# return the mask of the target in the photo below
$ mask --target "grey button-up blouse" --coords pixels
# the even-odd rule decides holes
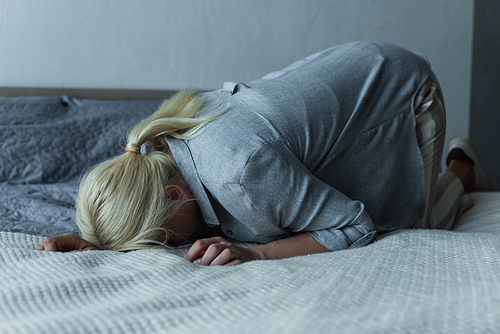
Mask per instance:
[[[268,242],[301,233],[309,233],[326,248],[333,251],[366,245],[375,238],[376,232],[409,227],[422,215],[426,204],[423,164],[416,137],[413,104],[414,96],[430,74],[430,67],[425,57],[393,45],[376,42],[357,42],[337,46],[316,54],[251,83],[225,83],[222,89],[202,94],[206,101],[200,117],[215,115],[227,108],[226,112],[205,126],[190,140],[168,139],[168,143],[183,176],[198,202],[207,225],[220,227],[227,236],[242,241]]]

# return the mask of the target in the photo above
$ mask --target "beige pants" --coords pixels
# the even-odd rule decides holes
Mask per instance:
[[[425,181],[427,197],[427,206],[424,216],[413,225],[414,228],[434,228],[451,230],[461,214],[472,206],[472,201],[466,193],[458,177],[453,172],[446,172],[440,175],[440,169],[445,137],[446,117],[442,91],[436,78],[433,73],[419,91],[414,101],[417,138],[423,159],[425,171]]]

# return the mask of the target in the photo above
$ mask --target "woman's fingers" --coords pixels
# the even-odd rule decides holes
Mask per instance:
[[[232,259],[233,254],[232,254],[231,250],[228,245],[222,244],[211,244],[201,259],[200,265],[223,265]]]
[[[51,237],[49,237],[45,238],[42,244],[37,247],[38,250],[53,251],[53,252],[64,249],[63,248],[63,244],[65,248],[71,240],[72,238],[70,235],[66,234],[57,236]]]
[[[50,237],[45,238],[42,244],[37,247],[37,250],[54,251],[54,252],[59,251],[66,252],[71,251],[92,250],[96,250],[99,248],[87,241],[75,235],[70,233],[65,233],[67,234]]]
[[[208,266],[213,265],[236,265],[245,262],[259,259],[259,255],[251,249],[240,247],[227,241],[219,236],[214,238],[202,239],[196,241],[191,247],[185,257],[189,261],[193,262],[198,259],[200,259],[200,265],[204,265]]]
[[[240,264],[244,262],[242,259],[244,258],[243,254],[239,253],[237,248],[227,247],[220,252],[208,265],[233,265]],[[248,259],[245,260],[248,261]]]
[[[188,252],[185,257],[185,259],[191,262],[193,262],[199,258],[204,257],[208,248],[213,244],[222,244],[227,243],[227,241],[221,237],[214,237],[212,238],[200,239],[195,242],[190,248]]]

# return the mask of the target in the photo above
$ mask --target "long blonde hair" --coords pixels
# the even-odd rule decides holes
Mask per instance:
[[[166,230],[161,227],[170,221],[181,204],[169,204],[165,199],[163,187],[171,182],[179,173],[178,167],[170,156],[160,151],[152,151],[141,155],[141,146],[146,143],[158,146],[164,145],[165,136],[183,139],[188,139],[203,125],[219,115],[198,119],[194,117],[200,109],[204,101],[196,97],[196,92],[183,91],[165,102],[156,112],[136,125],[129,134],[126,149],[126,153],[97,165],[85,174],[80,184],[76,204],[76,221],[83,238],[102,249],[122,251],[155,247],[166,244]],[[163,241],[159,241],[160,236]]]

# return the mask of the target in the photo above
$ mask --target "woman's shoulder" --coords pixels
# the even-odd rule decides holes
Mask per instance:
[[[277,142],[282,142],[281,139],[260,140],[253,138],[250,140],[239,140],[240,138],[236,138],[233,140],[228,140],[225,142],[213,142],[204,149],[203,146],[198,146],[199,142],[187,143],[194,163],[196,167],[198,175],[203,182],[210,183],[214,185],[236,184],[240,184],[244,175],[250,170],[257,170],[264,171],[266,167],[265,162],[255,157],[267,157],[267,161],[274,159],[279,159],[279,150],[273,149]]]

